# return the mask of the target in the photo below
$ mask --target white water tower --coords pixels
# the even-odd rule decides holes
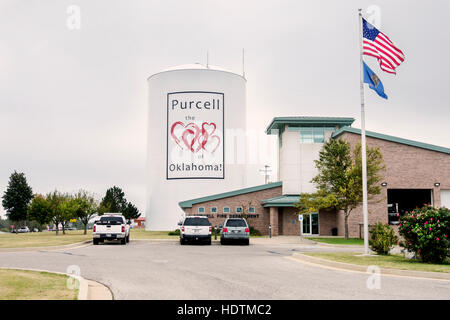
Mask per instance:
[[[177,204],[182,201],[246,187],[245,133],[246,127],[246,81],[243,76],[217,67],[191,64],[171,68],[148,77],[149,98],[148,131],[147,185],[146,230],[174,230],[184,213]]]

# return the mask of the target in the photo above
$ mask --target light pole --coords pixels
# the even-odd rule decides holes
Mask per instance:
[[[269,169],[270,167],[269,165],[265,165],[263,169],[258,170],[262,173],[264,173],[265,177],[265,184],[267,184],[268,183],[269,173],[270,172],[273,170]]]

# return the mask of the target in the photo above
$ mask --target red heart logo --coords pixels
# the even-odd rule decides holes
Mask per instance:
[[[174,140],[180,148],[184,149],[181,143],[181,140],[191,152],[195,152],[193,147],[198,138],[200,134],[200,130],[198,126],[194,123],[190,123],[186,125],[182,122],[179,121],[172,124],[171,129],[171,135]],[[192,138],[189,141],[188,136],[192,134]],[[185,128],[185,130],[181,131],[182,128]],[[180,128],[176,127],[180,126]]]
[[[210,136],[213,134],[216,129],[216,124],[211,122],[212,123],[203,122],[202,125],[202,134],[206,133],[205,132]]]
[[[214,135],[209,138],[211,138],[209,143],[206,146],[207,149],[204,150],[206,150],[210,148],[213,144],[213,142],[211,141],[215,140],[217,141],[215,146],[213,148],[211,152],[211,154],[213,154],[219,146],[221,142],[221,140],[219,136],[215,135]]]
[[[170,132],[172,138],[177,144],[180,148],[184,150],[184,148],[181,142],[182,141],[189,151],[195,153],[203,149],[213,154],[219,146],[221,142],[221,140],[219,136],[213,134],[216,130],[216,124],[212,122],[211,123],[205,122],[202,123],[201,129],[194,123],[188,123],[186,126],[182,121],[178,121],[173,123],[171,127]],[[214,144],[214,140],[216,141]]]

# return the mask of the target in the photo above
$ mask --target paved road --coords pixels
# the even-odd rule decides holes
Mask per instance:
[[[14,267],[44,269],[53,271],[66,272],[68,265],[78,265],[81,269],[81,275],[88,279],[96,280],[110,287],[116,299],[450,299],[450,282],[385,276],[381,280],[381,289],[368,289],[366,285],[368,275],[343,271],[332,270],[305,264],[287,258],[295,251],[302,252],[306,251],[331,250],[321,246],[305,244],[282,244],[276,245],[264,244],[245,246],[221,246],[217,244],[210,246],[181,246],[176,242],[131,241],[127,246],[108,244],[96,246],[89,245],[81,248],[57,251],[45,251],[14,253],[0,253],[0,267]]]

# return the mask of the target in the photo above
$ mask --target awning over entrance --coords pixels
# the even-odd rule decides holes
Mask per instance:
[[[295,203],[299,201],[299,195],[283,195],[281,196],[280,196],[263,200],[261,203],[263,207],[295,207]]]

